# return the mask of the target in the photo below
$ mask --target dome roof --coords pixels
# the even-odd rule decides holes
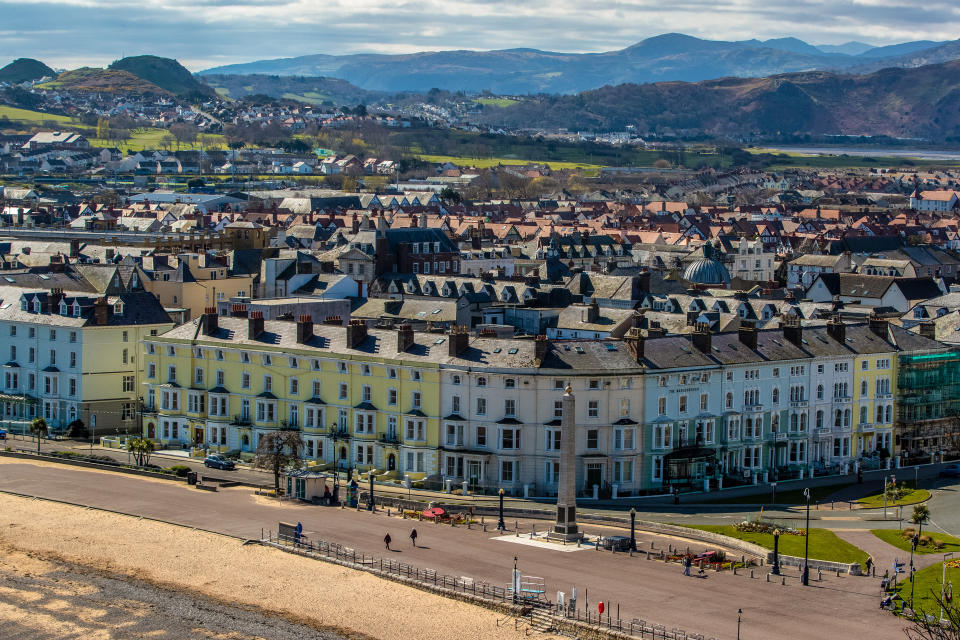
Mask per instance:
[[[683,279],[691,283],[713,285],[726,285],[730,283],[730,276],[726,267],[719,261],[713,258],[713,247],[708,243],[703,246],[704,257],[693,262],[686,268],[683,275]]]

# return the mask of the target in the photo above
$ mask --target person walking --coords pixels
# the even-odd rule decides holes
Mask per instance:
[[[690,571],[692,564],[692,562],[689,556],[685,556],[683,562],[683,576],[690,576]]]
[[[868,558],[865,563],[866,567],[866,576],[870,578],[873,561],[872,557],[868,557]]]
[[[418,546],[416,542],[418,534],[417,535],[417,531],[415,528],[411,530],[410,536],[413,547],[414,547]]]
[[[384,538],[384,539],[386,550],[390,551],[390,545],[392,541],[392,539],[389,533],[387,533]]]

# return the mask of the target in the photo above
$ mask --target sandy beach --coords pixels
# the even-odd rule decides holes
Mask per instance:
[[[517,630],[498,613],[377,578],[372,575],[242,542],[233,538],[101,511],[0,494],[0,637],[6,639],[65,638],[102,639],[125,638],[277,638],[356,639],[401,640],[512,638],[528,637],[523,628]]]

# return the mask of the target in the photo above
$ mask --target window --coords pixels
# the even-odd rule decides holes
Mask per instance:
[[[221,361],[224,360],[224,351],[219,349],[215,351],[216,359]]]
[[[508,417],[516,417],[516,399],[505,399],[504,404],[504,415]]]
[[[417,382],[421,381],[421,374],[420,370],[414,369],[413,368],[410,372],[410,379],[413,381],[417,381]]]
[[[35,338],[35,333],[36,331],[34,327],[30,327],[28,330],[28,337],[31,339]]]
[[[267,366],[272,366],[272,356],[268,354],[262,354],[261,357],[262,365]]]
[[[249,353],[245,352],[241,352],[241,362],[245,364],[250,363],[250,358]]]
[[[634,448],[634,438],[635,430],[632,428],[618,428],[614,430],[614,449],[621,450],[629,450]]]
[[[733,409],[733,392],[727,392],[725,396],[725,409]]]
[[[554,389],[557,390],[564,390],[566,386],[565,382],[564,381],[559,379],[555,379],[554,382]]]
[[[56,341],[56,330],[52,328],[49,332],[49,340],[52,341]]]
[[[69,380],[69,396],[77,396],[77,382],[76,378],[71,377]],[[152,407],[152,403],[148,406]]]
[[[371,367],[367,364],[363,364],[362,366],[362,370],[361,372],[363,376],[370,376],[372,375],[372,371]]]
[[[861,362],[861,369],[864,370],[869,370],[869,363],[866,359]]]
[[[461,383],[461,376],[457,374],[456,374],[452,376],[452,384],[455,385],[459,386]]]
[[[486,399],[482,397],[478,397],[476,405],[476,414],[479,416],[486,416]]]
[[[476,429],[476,445],[479,447],[487,447],[486,436],[486,427],[482,426],[478,426]]]
[[[16,325],[10,325],[9,331],[9,335],[12,336],[16,336],[17,334],[17,329]]]
[[[422,397],[421,392],[417,391],[413,391],[411,398],[411,404],[413,409],[420,409],[421,405]]]
[[[520,429],[506,428],[501,429],[501,449],[520,449]]]
[[[345,383],[339,383],[338,388],[338,399],[346,400],[348,396],[348,385]]]
[[[288,362],[289,368],[296,369],[298,368],[298,361],[296,357],[288,357]]]
[[[708,410],[709,400],[709,394],[700,394],[700,410],[704,412]]]
[[[348,373],[348,367],[346,362],[342,361],[338,361],[338,372],[343,374]]]
[[[660,396],[658,399],[658,414],[662,416],[666,414],[666,403],[667,405],[666,397]]]
[[[397,369],[393,368],[390,368],[387,370],[388,374],[388,379],[397,379],[398,376]]]
[[[35,349],[34,347],[30,347],[28,351],[28,362],[31,363],[35,362]]]
[[[599,390],[600,388],[600,380],[592,379],[588,381],[588,389],[593,390]]]
[[[70,352],[69,359],[69,363],[70,368],[76,368],[77,364],[77,356],[76,352]]]
[[[678,399],[678,403],[679,413],[683,414],[687,413],[688,408],[687,405],[687,395],[680,395]]]
[[[779,404],[779,389],[775,387],[772,391],[772,403],[775,404]]]
[[[514,468],[515,462],[507,460],[500,460],[500,481],[504,483],[512,483],[514,480]]]
[[[586,433],[586,445],[587,449],[597,449],[599,445],[599,431],[596,429],[588,429]]]
[[[289,394],[294,396],[298,395],[299,391],[299,381],[295,378],[291,378],[289,381]]]
[[[487,385],[487,379],[482,376],[477,378],[477,386],[480,387],[486,387]]]
[[[167,382],[176,383],[176,365],[168,365],[168,371]]]
[[[407,419],[406,424],[406,439],[412,441],[425,440],[425,433],[424,420]]]
[[[654,456],[652,459],[652,479],[655,481],[662,481],[663,477],[663,460],[661,456]]]
[[[199,367],[195,369],[195,373],[194,380],[195,384],[199,385],[203,383],[204,374],[204,370]]]
[[[591,418],[599,418],[599,400],[589,400],[588,403],[587,415]]]
[[[509,389],[513,389],[516,388],[516,379],[512,378],[506,378],[504,382],[505,388]]]
[[[77,332],[75,331],[71,331],[69,335],[69,342],[72,343],[76,343],[77,341]]]
[[[363,385],[361,389],[361,401],[366,403],[370,403],[372,398],[372,388],[368,385]]]
[[[241,388],[246,389],[250,389],[251,377],[248,372],[243,372],[241,376]]]
[[[272,376],[264,376],[263,383],[263,388],[265,392],[272,392],[273,388],[272,380]]]
[[[152,379],[156,378],[156,363],[150,362],[147,367],[147,378]]]
[[[614,462],[614,479],[621,483],[633,483],[633,462],[629,460],[618,460]]]
[[[622,418],[630,416],[630,402],[629,398],[620,398],[620,417]]]

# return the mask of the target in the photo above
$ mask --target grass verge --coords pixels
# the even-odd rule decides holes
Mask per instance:
[[[939,605],[936,600],[940,595],[943,572],[943,563],[941,562],[918,571],[914,575],[914,583],[909,582],[909,573],[902,574],[897,578],[902,581],[898,583],[897,591],[904,600],[908,607],[913,592],[914,604],[914,610],[919,613],[928,614],[936,616],[939,612]],[[946,572],[946,584],[950,585],[955,584],[960,585],[960,568],[947,567]]]
[[[934,541],[938,541],[943,544],[943,548],[937,549],[930,545],[918,545],[916,553],[921,555],[934,554],[939,554],[951,552],[955,553],[960,552],[960,538],[937,532],[928,532],[923,533],[924,538],[928,536]],[[897,548],[909,553],[911,546],[909,540],[902,535],[902,531],[889,529],[875,529],[870,532],[880,539]]]
[[[913,490],[909,490],[899,499],[895,501],[887,500],[887,506],[903,506],[917,504],[930,499],[931,495],[930,491],[923,489],[917,489]],[[883,493],[863,497],[857,502],[865,508],[882,508],[884,505]]]
[[[704,499],[703,503],[730,504],[762,504],[767,506],[780,505],[788,505],[792,506],[805,504],[803,489],[798,489],[786,491],[777,491],[774,503],[772,488],[766,492],[746,496],[726,497],[720,497],[716,499]],[[810,488],[812,505],[826,498],[853,483],[842,483]]]
[[[840,538],[830,530],[813,528],[810,532],[809,558],[844,563],[865,562],[869,556],[866,552]],[[712,532],[753,543],[773,550],[773,535],[768,533],[746,532],[737,531],[733,525],[681,525],[691,528]],[[788,556],[804,557],[805,536],[796,535],[781,535],[779,541],[779,551]]]

